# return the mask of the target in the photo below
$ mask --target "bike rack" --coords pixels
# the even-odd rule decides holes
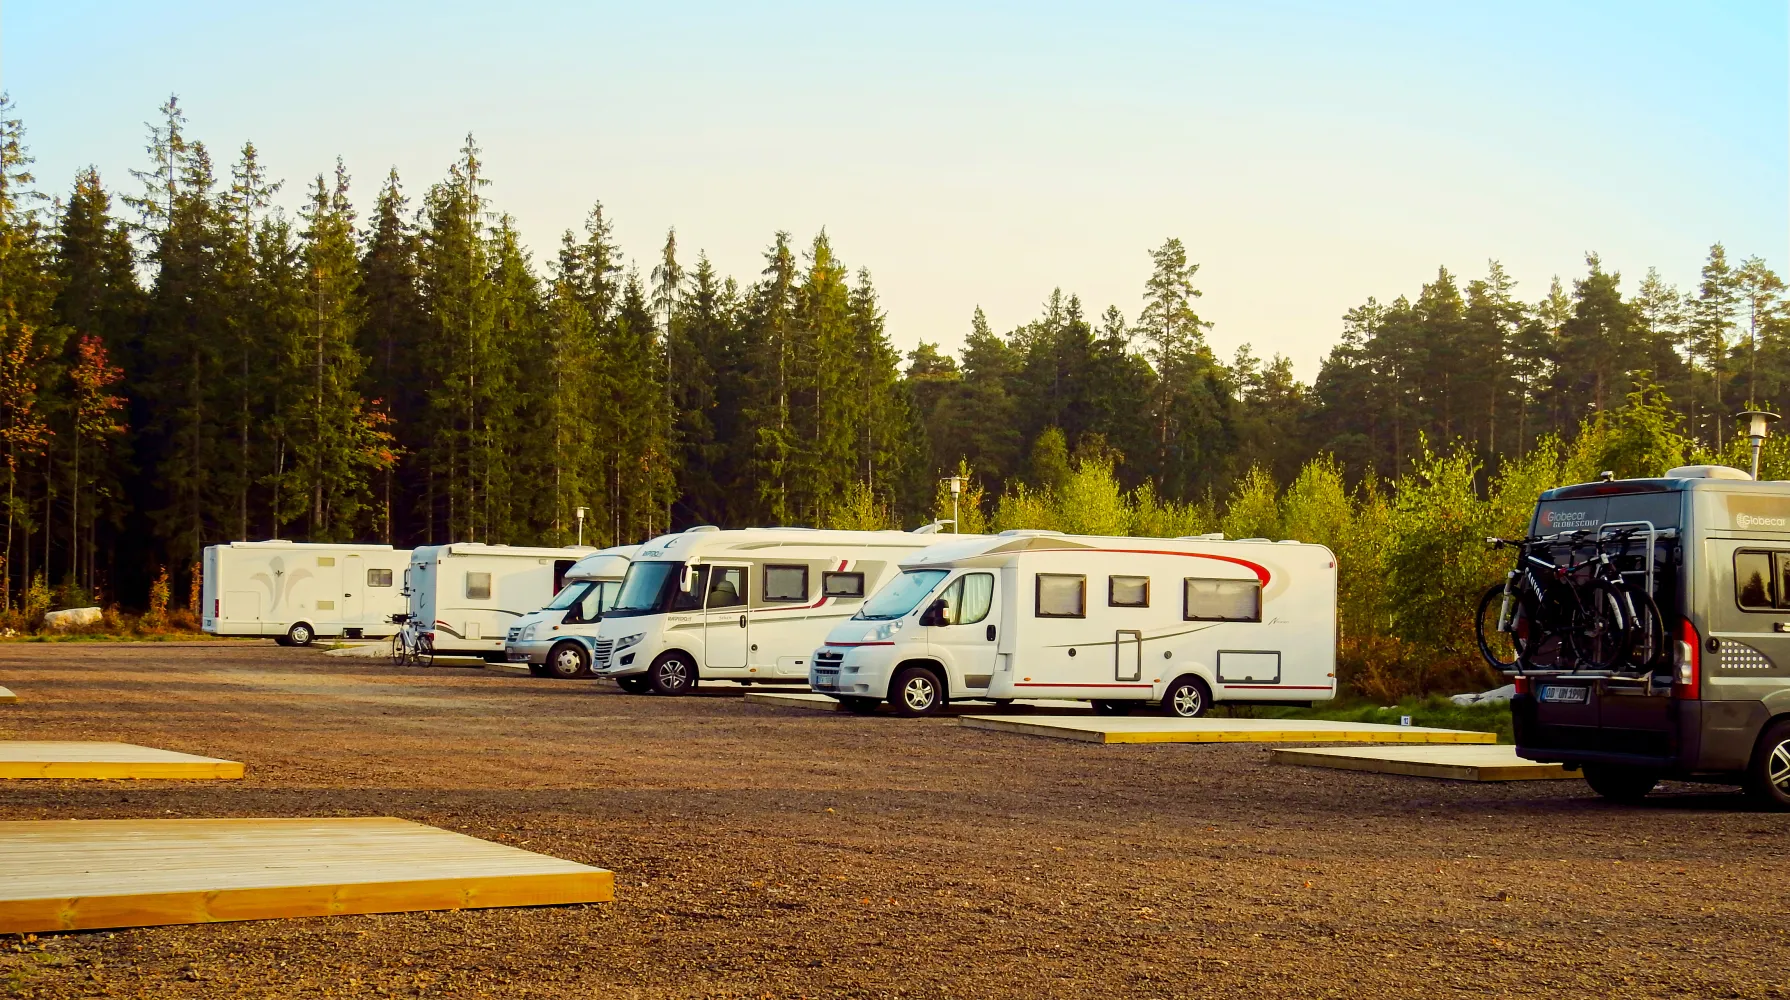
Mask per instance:
[[[1633,521],[1611,522],[1599,525],[1597,539],[1601,545],[1604,532],[1612,527],[1645,527],[1647,531],[1646,579],[1647,585],[1647,592],[1650,597],[1655,596],[1655,552],[1657,540],[1669,532],[1675,536],[1676,529],[1659,529],[1649,520],[1635,520]],[[1631,575],[1640,571],[1626,571],[1623,575]]]

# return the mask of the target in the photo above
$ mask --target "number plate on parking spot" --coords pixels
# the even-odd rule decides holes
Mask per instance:
[[[1545,703],[1580,704],[1587,702],[1588,692],[1588,687],[1578,686],[1550,685],[1542,689],[1540,700]]]

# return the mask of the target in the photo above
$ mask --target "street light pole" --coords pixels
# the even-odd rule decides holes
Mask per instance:
[[[952,496],[953,510],[952,528],[954,533],[960,533],[959,499],[966,481],[962,476],[954,475],[940,481],[948,484]]]
[[[584,524],[589,508],[584,506],[580,506],[576,508],[575,513],[577,524],[577,545],[582,547],[582,532]]]
[[[1747,427],[1747,435],[1751,448],[1751,475],[1754,480],[1758,479],[1760,470],[1762,447],[1767,436],[1770,424],[1780,418],[1778,414],[1760,410],[1747,410],[1734,415],[1737,422],[1745,422]]]

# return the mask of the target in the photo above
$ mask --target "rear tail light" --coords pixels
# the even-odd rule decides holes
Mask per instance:
[[[1673,697],[1684,700],[1697,700],[1700,696],[1700,638],[1693,624],[1687,618],[1682,625],[1681,636],[1676,644],[1674,660]]]
[[[213,617],[215,618],[220,617],[220,609],[221,599],[214,598],[214,602]]]
[[[1514,693],[1518,695],[1527,695],[1531,693],[1531,685],[1530,678],[1525,675],[1519,675],[1514,678],[1513,683]]]

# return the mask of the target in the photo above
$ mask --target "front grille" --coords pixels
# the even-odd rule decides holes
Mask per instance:
[[[606,639],[600,639],[594,644],[593,659],[599,668],[607,667],[613,654],[614,640]]]
[[[825,651],[820,651],[815,654],[814,658],[817,665],[822,666],[831,666],[836,668],[842,661],[845,655],[841,652]]]
[[[513,627],[508,630],[505,641],[514,642],[519,639],[521,631],[521,627]]]

